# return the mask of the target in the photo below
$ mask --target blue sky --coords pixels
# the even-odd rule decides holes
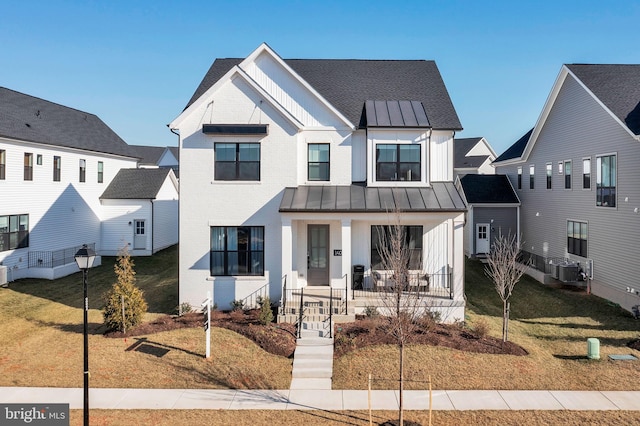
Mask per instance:
[[[251,1],[162,1],[114,0],[76,1],[4,0],[0,16],[0,85],[97,115],[130,144],[155,145],[176,145],[178,139],[165,126],[181,112],[215,57],[245,57],[263,42],[267,42],[282,58],[433,59],[437,63],[465,130],[458,137],[485,136],[499,154],[534,125],[563,63],[640,63],[640,2],[612,0],[500,1],[458,0],[426,1]]]

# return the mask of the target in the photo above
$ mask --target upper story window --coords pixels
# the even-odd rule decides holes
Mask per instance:
[[[529,168],[529,187],[530,189],[534,189],[535,187],[535,167],[534,165],[530,165]]]
[[[5,150],[0,150],[0,180],[5,180],[6,172],[6,154]]]
[[[568,253],[583,257],[587,257],[587,222],[567,221],[567,249]]]
[[[308,181],[330,181],[330,144],[308,144]]]
[[[103,162],[99,161],[97,166],[97,182],[99,183],[103,183],[103,179],[104,175],[103,172],[104,172],[103,168],[104,168]]]
[[[41,154],[37,154],[36,157],[36,164],[38,165],[42,165],[43,163],[43,155]]]
[[[0,216],[0,252],[10,250],[21,248],[25,248],[29,246],[29,214],[23,214],[21,215],[16,215]]]
[[[79,162],[79,182],[85,182],[86,180],[86,160],[82,159],[80,159]]]
[[[212,226],[211,231],[210,274],[214,276],[264,275],[264,226],[244,226],[240,227],[220,226]]]
[[[522,189],[522,168],[520,165],[517,169],[517,189],[520,190]]]
[[[376,144],[376,181],[421,181],[421,149],[420,145],[406,144]]]
[[[586,158],[584,159],[583,160],[583,189],[590,189],[591,187],[591,160],[590,158]]]
[[[572,162],[569,160],[564,162],[564,188],[567,189],[571,189],[572,187]]]
[[[53,181],[59,182],[61,179],[61,157],[59,156],[54,156],[53,159]]]
[[[228,181],[238,180],[245,181],[260,181],[260,143],[215,143],[214,146],[214,180]]]
[[[547,163],[546,166],[546,188],[548,189],[552,189],[552,165],[551,163]]]
[[[604,207],[616,207],[616,180],[617,162],[616,155],[609,155],[596,157],[596,205]]]
[[[25,153],[24,156],[24,179],[25,181],[29,181],[33,180],[33,154],[31,153]]]

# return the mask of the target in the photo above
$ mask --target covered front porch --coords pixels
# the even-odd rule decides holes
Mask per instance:
[[[409,230],[407,242],[412,249],[412,264],[407,288],[402,290],[419,296],[426,307],[444,306],[448,309],[455,305],[455,313],[442,316],[450,321],[464,318],[463,278],[464,274],[463,233],[465,207],[454,187],[440,182],[437,188],[369,188],[356,186],[342,187],[330,187],[326,186],[287,188],[280,206],[282,239],[282,292],[281,307],[283,311],[300,313],[306,294],[319,293],[325,289],[330,305],[322,307],[336,315],[352,315],[364,312],[367,306],[382,306],[380,302],[394,287],[394,272],[381,269],[376,243],[376,230],[393,223],[399,214],[401,224]],[[307,296],[307,302],[316,303]],[[337,306],[344,306],[339,312]]]

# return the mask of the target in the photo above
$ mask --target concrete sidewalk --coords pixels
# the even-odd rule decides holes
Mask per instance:
[[[91,388],[90,393],[90,407],[94,409],[215,409],[235,410],[250,409],[273,410],[368,410],[368,392],[364,390],[214,390],[192,389],[111,389]],[[640,391],[553,391],[485,390],[434,390],[432,396],[433,410],[640,410]],[[69,403],[71,409],[81,409],[83,405],[83,388],[44,388],[0,387],[0,403]],[[371,397],[373,410],[394,410],[398,408],[398,392],[391,390],[374,390]],[[404,405],[406,410],[424,410],[429,408],[429,391],[406,390],[404,394]]]

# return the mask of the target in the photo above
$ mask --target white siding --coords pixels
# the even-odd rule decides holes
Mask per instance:
[[[0,252],[0,262],[13,268],[15,278],[27,276],[27,255],[29,251],[47,251],[72,247],[86,243],[95,243],[98,250],[101,242],[100,228],[101,212],[99,197],[120,169],[135,167],[135,160],[37,144],[0,139],[0,149],[6,150],[7,168],[6,179],[0,182],[0,215],[29,214],[29,248]],[[23,176],[24,152],[33,154],[33,181],[24,181]],[[61,156],[61,181],[53,182],[53,156]],[[86,182],[79,182],[79,159],[86,159]],[[104,165],[104,183],[97,183],[97,161],[102,161]],[[42,165],[37,164],[37,156],[42,155]]]
[[[367,162],[369,165],[367,172],[368,175],[367,180],[369,186],[401,186],[405,187],[416,186],[423,186],[429,183],[429,169],[434,161],[429,162],[428,158],[430,154],[428,146],[429,136],[422,130],[375,129],[369,129],[367,133]],[[421,146],[421,181],[410,182],[408,181],[395,182],[381,181],[376,181],[376,144],[412,144]]]
[[[429,155],[430,181],[453,181],[453,132],[432,131],[429,147]]]
[[[352,182],[364,182],[367,178],[367,146],[366,133],[363,131],[358,131],[353,133],[351,138],[352,142],[352,154],[351,152],[352,160]]]
[[[146,255],[151,254],[151,239],[152,223],[151,224],[152,209],[151,200],[142,200],[134,199],[132,200],[103,200],[102,244],[101,254],[105,255],[114,256],[118,254],[123,247],[127,246],[128,250],[131,255]],[[147,250],[134,250],[134,246],[135,220],[146,220],[146,224]]]
[[[152,226],[153,238],[153,253],[178,243],[178,215],[179,205],[177,189],[170,177],[168,177],[158,193],[156,198],[153,202],[153,222]]]

